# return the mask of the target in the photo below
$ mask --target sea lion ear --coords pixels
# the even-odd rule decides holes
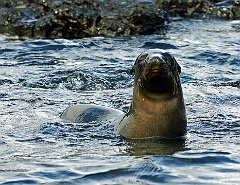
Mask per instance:
[[[181,68],[179,64],[177,63],[176,62],[178,71],[179,75],[181,72]]]
[[[130,73],[132,76],[135,72],[135,70],[134,65],[130,71]]]
[[[181,73],[181,67],[180,66],[174,57],[172,57],[175,63],[179,74]]]
[[[135,72],[135,67],[137,63],[138,57],[134,63],[133,67],[131,68],[130,73],[132,76]]]

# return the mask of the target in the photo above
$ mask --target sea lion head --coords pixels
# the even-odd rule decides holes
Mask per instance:
[[[181,72],[181,68],[173,56],[163,50],[159,49],[151,49],[149,50],[144,52],[139,55],[136,60],[132,69],[131,68],[131,73],[135,73],[135,86],[137,85],[141,89],[150,93],[162,94],[163,93],[172,93],[172,95],[178,94],[179,90],[180,80],[179,75]]]

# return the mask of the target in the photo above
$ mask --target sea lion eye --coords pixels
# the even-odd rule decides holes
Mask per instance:
[[[149,55],[145,53],[141,53],[137,58],[135,61],[134,65],[130,71],[130,74],[134,74],[135,73],[135,69],[137,65],[140,69],[143,63],[146,59],[148,56]]]
[[[179,75],[181,72],[181,68],[174,57],[170,54],[168,53],[164,53],[164,59],[165,57],[166,61],[168,61],[168,62],[173,70],[174,70],[174,67],[176,69],[177,68]]]

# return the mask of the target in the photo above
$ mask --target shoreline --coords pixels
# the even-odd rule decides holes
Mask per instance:
[[[59,39],[57,38],[73,39],[89,37],[114,37],[140,35],[149,35],[158,32],[163,34],[167,27],[166,22],[175,17],[204,19],[213,18],[222,18],[232,20],[240,18],[240,0],[230,1],[209,0],[207,1],[189,0],[185,1],[177,0],[157,0],[151,1],[137,0],[133,2],[128,0],[121,1],[117,0],[113,1],[105,0],[100,1],[94,0],[61,0],[57,1],[53,0],[22,0],[20,1],[14,0],[10,2],[4,0],[0,2],[0,34],[11,36],[26,37],[40,39]]]

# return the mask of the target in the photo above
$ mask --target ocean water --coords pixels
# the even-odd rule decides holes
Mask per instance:
[[[157,34],[142,36],[134,36],[126,38],[89,38],[73,40],[66,40],[62,39],[52,40],[21,39],[10,37],[0,36],[0,184],[162,184],[240,184],[240,91],[239,87],[240,75],[240,30],[232,27],[230,21],[220,20],[182,20],[171,23],[165,35]],[[141,140],[126,140],[115,136],[113,132],[113,123],[109,122],[103,123],[92,122],[88,123],[69,123],[59,118],[65,108],[74,104],[89,103],[106,106],[127,111],[131,101],[133,85],[133,78],[129,72],[137,56],[143,51],[151,48],[158,48],[165,49],[174,56],[182,68],[181,78],[187,112],[188,124],[186,138],[182,140],[159,140],[155,139]]]

